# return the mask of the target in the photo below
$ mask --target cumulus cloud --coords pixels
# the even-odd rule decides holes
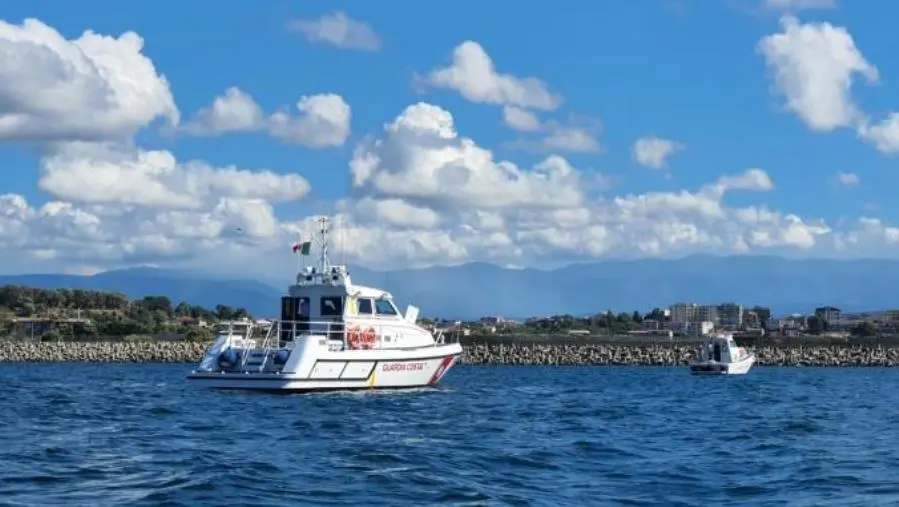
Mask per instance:
[[[469,101],[497,105],[508,105],[547,111],[557,109],[562,103],[562,97],[551,91],[546,83],[536,77],[517,77],[511,74],[498,72],[491,58],[480,44],[468,39],[454,48],[451,65],[433,70],[419,81],[434,87],[455,90]]]
[[[899,113],[893,113],[889,114],[885,119],[878,123],[871,125],[866,122],[861,124],[858,129],[859,136],[871,142],[882,153],[891,155],[895,154],[899,154]]]
[[[648,136],[636,140],[632,149],[634,160],[641,165],[653,169],[661,169],[666,166],[666,162],[669,157],[685,148],[683,144],[671,140],[659,138],[654,136]]]
[[[505,106],[503,109],[503,120],[506,125],[513,129],[526,132],[539,130],[542,125],[538,117],[532,112],[522,108],[514,106]]]
[[[361,21],[353,19],[343,11],[335,11],[314,19],[301,19],[289,21],[287,25],[288,29],[303,34],[309,42],[319,44],[328,44],[340,49],[373,52],[380,51],[382,44],[380,38],[371,26]]]
[[[859,184],[860,178],[855,173],[847,172],[839,172],[836,177],[838,184],[845,187],[853,187]]]
[[[78,39],[68,40],[53,28],[35,19],[26,19],[20,26],[0,20],[0,139],[37,140],[41,141],[125,139],[157,119],[163,119],[173,126],[178,124],[180,116],[167,81],[156,69],[152,61],[142,53],[144,42],[140,36],[130,31],[115,37],[85,31]]]
[[[229,87],[224,94],[215,98],[211,107],[202,108],[195,115],[183,128],[185,132],[197,135],[216,135],[228,132],[233,132],[257,130],[265,127],[266,119],[262,109],[250,95],[235,87]]]
[[[362,146],[355,152],[351,165],[355,187],[363,187],[375,195],[420,200],[434,206],[472,205],[479,207],[501,207],[521,204],[542,205],[549,207],[577,205],[582,197],[579,191],[579,175],[563,158],[555,156],[548,158],[530,170],[521,169],[512,162],[495,160],[492,153],[456,133],[453,116],[443,108],[425,103],[419,103],[408,107],[393,122],[386,126],[386,137],[382,140]]]
[[[608,256],[676,255],[701,251],[732,252],[803,250],[828,250],[839,234],[824,222],[761,207],[731,208],[724,203],[727,195],[734,192],[769,192],[775,184],[766,172],[758,167],[727,174],[693,191],[653,192],[590,200],[585,193],[584,182],[591,174],[577,168],[561,156],[551,155],[528,170],[507,160],[498,160],[493,153],[458,133],[451,114],[443,108],[422,102],[406,108],[378,137],[358,146],[351,164],[355,190],[354,197],[340,202],[341,217],[351,225],[346,228],[349,257],[365,258],[369,265],[386,267],[400,262],[418,265],[477,259],[507,264],[525,265],[543,259],[581,259]]]
[[[281,175],[270,171],[249,171],[231,167],[215,168],[202,161],[178,162],[172,153],[162,150],[147,151],[106,144],[84,143],[71,143],[58,146],[41,160],[39,184],[40,189],[63,201],[90,203],[99,203],[174,208],[198,209],[223,197],[245,199],[260,199],[271,202],[297,200],[309,194],[310,186],[306,179],[296,174]]]
[[[230,132],[251,131],[266,131],[271,135],[287,142],[314,148],[321,148],[342,146],[349,137],[351,129],[351,108],[340,95],[329,93],[302,97],[296,104],[297,114],[292,114],[286,107],[266,117],[260,107],[250,95],[235,87],[230,87],[223,95],[216,98],[211,107],[201,109],[183,128],[185,133],[201,136],[215,136]]]
[[[800,24],[794,16],[784,16],[781,20],[782,32],[763,37],[758,45],[758,50],[763,54],[774,79],[773,90],[786,98],[786,108],[796,114],[810,129],[818,131],[830,131],[840,127],[856,126],[864,117],[853,100],[851,90],[855,75],[860,76],[870,83],[878,82],[879,70],[865,58],[846,29],[824,22]]]
[[[522,149],[539,152],[597,153],[603,149],[598,139],[601,128],[601,122],[591,118],[581,118],[567,123],[563,123],[556,120],[541,122],[535,113],[515,106],[504,106],[503,111],[503,122],[512,129],[530,135],[506,144],[512,149]]]
[[[899,242],[899,229],[871,218],[836,225],[763,206],[733,206],[727,198],[736,193],[765,193],[775,188],[775,182],[763,168],[735,169],[697,188],[616,195],[595,185],[604,175],[574,164],[561,154],[578,143],[558,133],[567,127],[589,129],[597,125],[540,120],[534,112],[554,110],[561,100],[540,81],[499,73],[470,45],[461,45],[452,67],[436,70],[430,77],[479,101],[503,106],[504,120],[518,130],[535,135],[548,153],[525,166],[500,156],[459,131],[454,116],[446,109],[423,101],[404,108],[378,132],[357,145],[347,168],[353,190],[330,210],[343,225],[347,260],[373,267],[419,266],[479,260],[518,266],[607,257],[675,256],[696,252],[781,252],[798,250],[811,253],[883,251]],[[194,266],[258,276],[292,272],[289,241],[314,229],[311,220],[279,218],[273,205],[305,199],[311,185],[300,175],[213,165],[201,160],[180,160],[169,150],[140,148],[130,136],[159,117],[176,124],[179,116],[165,84],[166,100],[154,102],[149,77],[164,82],[141,52],[136,33],[113,38],[93,34],[68,42],[46,25],[31,21],[20,27],[0,26],[0,73],[0,130],[17,120],[48,142],[38,163],[38,187],[51,198],[47,203],[11,193],[0,195],[0,241],[7,269],[87,270],[141,263]],[[302,97],[294,111],[263,112],[249,94],[232,87],[192,119],[184,129],[203,135],[233,131],[260,131],[309,146],[341,145],[349,132],[350,109],[339,95],[327,94]],[[54,40],[40,65],[65,57],[64,70],[21,65],[40,36]],[[58,102],[50,112],[38,109],[43,103],[20,100],[26,92],[45,97],[75,89],[84,101]],[[843,96],[832,87],[812,82],[813,89],[785,87],[816,100]],[[890,118],[864,132],[872,142],[892,143]],[[93,93],[106,98],[105,108],[90,112],[96,124],[83,123],[84,104],[97,105]],[[836,113],[814,113],[820,125],[841,123]],[[126,55],[142,62],[142,73],[120,65]],[[643,161],[662,164],[667,156],[657,151]],[[820,27],[807,36],[814,40],[827,30]]]

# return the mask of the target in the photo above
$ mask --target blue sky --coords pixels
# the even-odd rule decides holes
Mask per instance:
[[[271,200],[278,227],[245,241],[240,260],[282,247],[300,226],[289,224],[313,213],[335,213],[334,201],[348,198],[399,199],[437,214],[443,234],[368,262],[362,257],[380,241],[409,242],[418,234],[408,223],[389,224],[392,232],[360,240],[359,262],[390,268],[405,263],[454,263],[468,258],[518,266],[620,256],[678,255],[698,251],[731,252],[734,235],[751,238],[747,251],[793,255],[893,255],[889,225],[899,223],[899,205],[890,197],[899,177],[895,155],[860,137],[858,123],[815,132],[778,92],[760,40],[784,30],[782,16],[795,14],[796,22],[826,36],[845,28],[860,55],[877,71],[877,82],[870,84],[856,71],[848,97],[873,126],[899,107],[899,61],[894,57],[899,37],[889,26],[899,15],[899,3],[834,1],[832,6],[786,10],[765,5],[763,0],[689,1],[657,0],[639,2],[593,2],[562,10],[555,4],[524,4],[514,9],[501,2],[407,3],[391,7],[371,2],[227,2],[201,8],[199,3],[144,3],[117,10],[111,2],[7,2],[1,16],[7,23],[19,26],[25,18],[36,18],[71,41],[87,30],[114,37],[131,30],[144,39],[143,53],[167,80],[182,126],[231,86],[248,93],[267,115],[306,96],[328,93],[341,96],[351,109],[350,132],[340,145],[315,148],[277,138],[261,128],[212,136],[165,133],[161,114],[129,132],[135,150],[167,150],[181,162],[200,159],[212,166],[300,174],[312,189],[304,198]],[[483,238],[497,231],[465,222],[461,198],[451,204],[428,201],[433,195],[387,188],[385,184],[354,188],[349,164],[358,145],[385,137],[384,125],[421,100],[449,112],[459,134],[526,170],[555,153],[579,171],[591,223],[606,228],[595,235],[609,244],[548,240],[547,224],[529,229],[522,224],[521,209],[548,209],[534,204],[535,196],[512,199],[502,213],[509,241],[496,248],[465,235],[474,227]],[[735,219],[729,215],[689,233],[710,236],[727,229],[727,239],[679,241],[649,237],[646,223],[638,235],[591,203],[650,193],[696,192],[725,174],[737,175],[751,168],[761,169],[771,179],[771,189],[727,191],[720,201],[728,210],[757,206],[827,227],[812,247],[775,241],[773,230],[758,231],[761,225],[731,226]],[[465,41],[477,42],[500,74],[540,80],[562,103],[554,109],[527,108],[544,122],[557,121],[560,129],[585,127],[602,149],[535,149],[539,134],[518,132],[503,123],[503,107],[517,104],[473,100],[453,87],[421,84],[433,70],[451,66],[454,49]],[[35,211],[49,201],[70,202],[103,222],[113,205],[137,214],[126,223],[169,223],[164,207],[134,212],[134,202],[84,197],[73,186],[38,187],[42,156],[79,136],[69,132],[55,136],[8,136],[0,148],[8,169],[2,192],[21,195]],[[13,270],[51,269],[44,261],[85,270],[148,262],[162,265],[201,262],[206,253],[183,246],[147,246],[147,235],[112,253],[112,239],[125,233],[111,226],[87,239],[99,243],[92,255],[83,238],[69,231],[66,238],[85,252],[77,254],[43,252],[15,264]],[[302,31],[288,28],[290,21],[312,21],[339,11],[371,28],[379,39],[377,50],[354,50],[310,41]],[[635,140],[651,135],[682,145],[658,170],[639,165],[633,153]],[[809,71],[813,85],[840,78],[839,59],[829,61],[798,43],[791,62]],[[34,243],[16,246],[28,251],[55,233],[31,218],[28,227]],[[856,236],[860,216],[879,220],[878,238]],[[217,241],[228,242],[227,223],[217,235],[193,239],[209,250],[222,251]],[[157,228],[152,233],[171,243],[186,238],[179,230]],[[18,96],[0,86],[0,117],[15,110],[4,106]],[[838,173],[853,173],[858,184],[839,184]],[[26,79],[21,70],[6,69],[5,79]],[[793,5],[830,4],[825,0],[793,0]],[[605,183],[598,190],[583,182],[599,176]],[[837,106],[807,103],[819,112]],[[668,231],[689,223],[679,219]],[[834,98],[808,93],[815,100]]]

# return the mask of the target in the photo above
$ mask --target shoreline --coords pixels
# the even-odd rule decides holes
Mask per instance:
[[[568,344],[500,343],[472,342],[464,345],[464,352],[458,364],[477,365],[604,366],[686,366],[693,357],[697,344],[684,343],[627,344],[623,343]],[[1,341],[0,346],[0,363],[51,363],[74,362],[117,363],[198,363],[209,344],[202,342],[177,341],[97,342],[29,342]],[[770,345],[754,347],[758,359],[757,366],[801,367],[806,366],[849,367],[886,367],[899,366],[899,345],[829,345],[801,344],[780,346]]]

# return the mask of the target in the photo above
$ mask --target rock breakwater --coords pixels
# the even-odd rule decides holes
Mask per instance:
[[[631,345],[600,344],[594,345],[542,345],[528,344],[522,345],[472,344],[466,347],[463,362],[467,364],[550,365],[625,365],[668,366],[687,365],[694,357],[696,346],[683,344]],[[774,366],[832,366],[837,367],[860,366],[899,366],[899,347],[863,346],[844,347],[838,346],[783,347],[766,346],[755,348],[759,365]]]
[[[679,344],[635,345],[629,344],[552,345],[546,344],[513,344],[509,345],[472,343],[466,346],[460,363],[480,365],[622,365],[675,366],[688,364],[695,351],[695,345]],[[196,363],[202,358],[207,343],[180,341],[160,342],[149,341],[135,342],[73,342],[41,343],[0,341],[0,362],[105,362],[138,363],[147,362]],[[873,346],[802,346],[786,347],[764,346],[755,349],[759,359],[758,365],[779,366],[822,366],[841,367],[864,366],[899,366],[899,347]]]
[[[139,341],[137,342],[48,342],[37,343],[29,342],[0,342],[0,362],[115,362],[124,363],[165,362],[174,363],[197,362],[201,359],[208,344],[199,342],[181,341],[160,342],[152,341]]]

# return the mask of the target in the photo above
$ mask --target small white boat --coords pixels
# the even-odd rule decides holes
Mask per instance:
[[[397,311],[391,294],[379,289],[353,284],[346,266],[329,264],[327,254],[327,218],[320,220],[320,266],[303,268],[282,299],[281,320],[265,322],[265,327],[251,321],[230,325],[207,350],[198,367],[187,376],[189,382],[210,388],[297,392],[397,388],[436,386],[454,364],[463,351],[456,332],[447,337],[442,330],[435,335],[417,324],[418,308],[410,305],[403,316]]]
[[[719,333],[711,336],[703,342],[698,352],[696,361],[690,364],[691,375],[739,375],[746,374],[756,362],[756,355],[751,351],[742,347],[738,347],[731,333]]]

